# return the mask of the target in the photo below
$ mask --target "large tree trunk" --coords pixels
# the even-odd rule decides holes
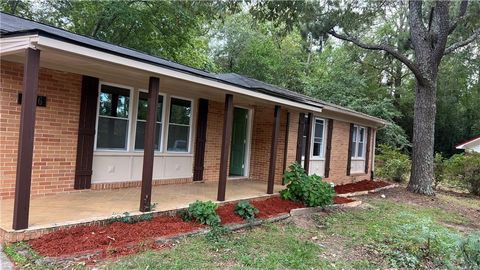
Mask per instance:
[[[436,109],[436,77],[426,86],[422,86],[417,83],[414,110],[413,146],[412,162],[411,177],[407,189],[412,192],[427,195],[434,195],[432,184],[434,181],[434,166],[433,162],[434,142],[434,132]]]

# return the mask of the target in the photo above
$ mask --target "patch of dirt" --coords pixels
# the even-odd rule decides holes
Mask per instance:
[[[343,194],[356,192],[363,191],[373,190],[379,188],[391,185],[392,184],[384,181],[363,180],[358,182],[343,185],[339,185],[334,187],[336,193],[339,194]]]
[[[480,229],[480,209],[474,206],[468,207],[469,203],[456,204],[455,200],[465,200],[480,199],[473,196],[451,192],[437,191],[437,194],[454,197],[454,200],[449,200],[441,196],[432,196],[430,197],[409,192],[403,187],[397,187],[391,189],[383,190],[379,192],[361,196],[363,200],[367,202],[373,199],[384,199],[390,201],[420,206],[428,208],[438,208],[450,213],[458,214],[467,220],[469,224],[465,225],[465,224],[460,225],[456,224],[447,224],[450,226],[456,227],[461,231],[469,230],[476,230]]]
[[[78,253],[93,252],[97,251],[101,253],[107,252],[120,254],[119,253],[130,252],[131,248],[154,237],[171,236],[196,230],[205,226],[191,222],[184,222],[181,218],[177,217],[161,216],[148,221],[142,221],[137,223],[131,224],[120,222],[115,222],[107,225],[101,226],[96,225],[75,227],[57,231],[44,235],[38,239],[30,240],[29,244],[42,256],[56,257],[73,255]]]

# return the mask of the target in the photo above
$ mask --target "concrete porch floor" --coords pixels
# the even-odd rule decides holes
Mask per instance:
[[[113,214],[120,214],[126,212],[133,214],[138,213],[140,194],[140,187],[111,190],[92,190],[80,192],[45,196],[32,198],[30,204],[29,229],[54,226],[62,224],[73,223],[109,217]],[[164,211],[187,207],[189,203],[199,200],[209,200],[216,201],[218,182],[207,182],[205,183],[195,183],[164,185],[154,186],[152,190],[152,203],[157,203],[155,211]],[[226,191],[226,200],[231,201],[266,196],[267,183],[248,180],[228,180]],[[7,231],[12,231],[13,207],[13,199],[0,201],[0,228]],[[280,185],[274,185],[274,192],[278,193],[284,187]]]

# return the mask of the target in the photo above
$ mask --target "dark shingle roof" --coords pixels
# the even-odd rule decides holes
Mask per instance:
[[[273,85],[234,73],[215,74],[204,71],[173,62],[160,57],[153,56],[142,52],[77,34],[41,23],[0,12],[0,36],[4,37],[17,35],[38,33],[38,34],[66,41],[132,59],[145,62],[166,68],[217,81],[239,87],[248,90],[282,98],[312,106],[321,108],[325,105],[337,108],[337,109],[357,114],[361,117],[375,118],[377,122],[381,120],[346,108],[319,100]]]

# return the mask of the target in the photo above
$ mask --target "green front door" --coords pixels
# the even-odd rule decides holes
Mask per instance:
[[[233,126],[232,131],[232,136],[230,156],[230,167],[229,176],[243,176],[245,175],[247,140],[248,118],[248,110],[241,108],[234,108]]]

